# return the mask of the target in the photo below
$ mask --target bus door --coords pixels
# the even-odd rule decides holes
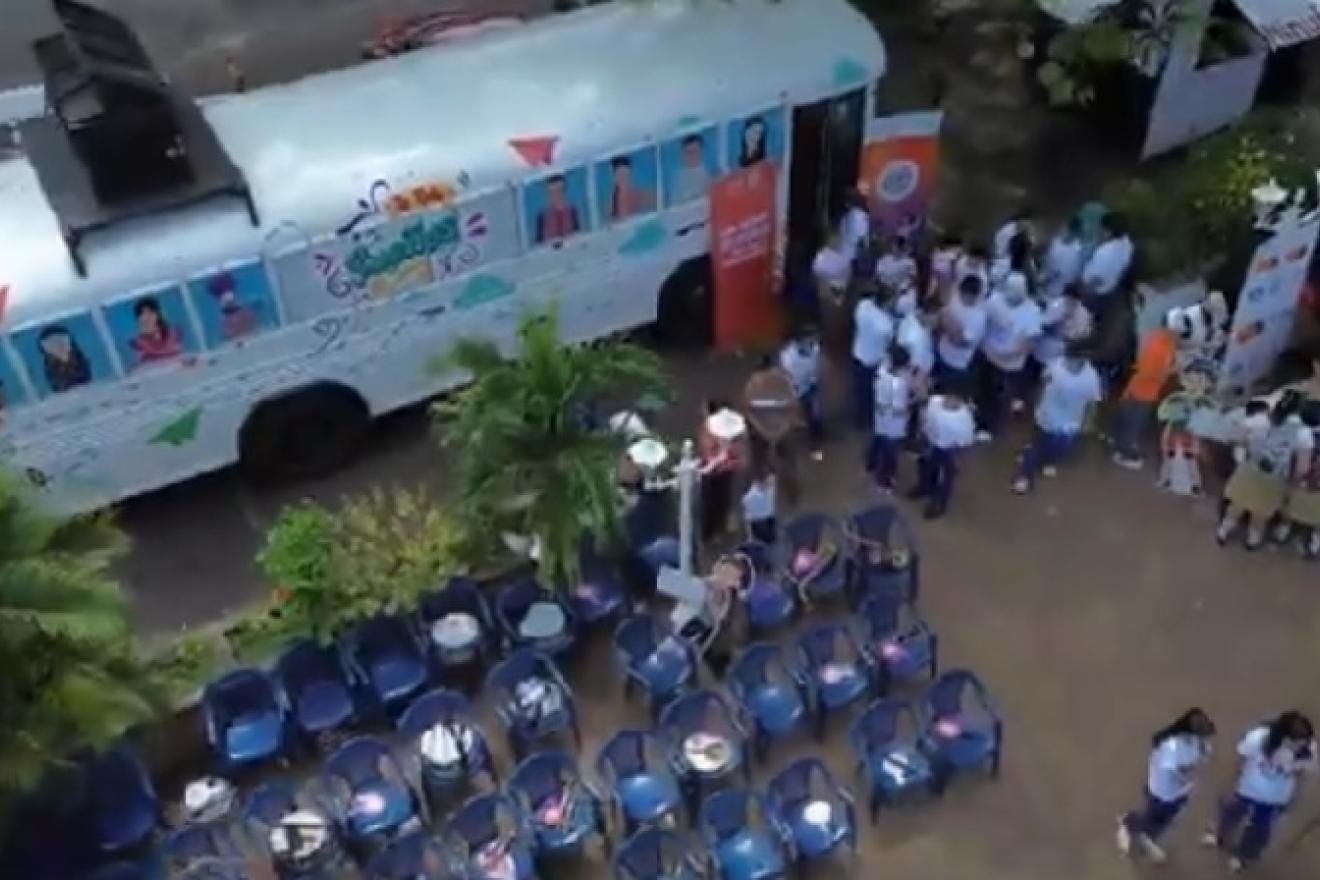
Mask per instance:
[[[824,224],[836,222],[843,213],[848,195],[858,184],[864,132],[866,93],[863,88],[840,96],[794,108],[793,116],[788,219],[790,271],[802,271],[807,267],[821,244]]]

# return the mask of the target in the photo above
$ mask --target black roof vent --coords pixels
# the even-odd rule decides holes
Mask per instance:
[[[158,73],[133,31],[117,17],[74,0],[52,0],[62,32],[34,41],[34,52],[43,72],[48,115],[21,124],[22,141],[60,223],[79,273],[86,274],[78,247],[84,235],[122,220],[185,206],[223,194],[244,200],[254,225],[258,222],[247,184],[193,101]]]

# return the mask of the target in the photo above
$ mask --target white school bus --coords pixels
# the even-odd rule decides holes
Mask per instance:
[[[20,125],[20,149],[0,162],[0,454],[60,512],[84,511],[238,462],[263,475],[306,475],[333,468],[354,451],[374,416],[438,394],[463,378],[437,368],[437,355],[462,336],[480,335],[511,344],[520,314],[554,302],[569,340],[586,340],[654,322],[664,333],[704,336],[711,322],[707,187],[728,170],[764,160],[779,165],[779,242],[808,237],[857,179],[863,125],[886,61],[880,37],[847,0],[736,0],[730,3],[609,4],[280,86],[193,103],[160,79],[123,24],[67,0],[55,0],[65,30],[36,46],[46,77],[48,114]]]

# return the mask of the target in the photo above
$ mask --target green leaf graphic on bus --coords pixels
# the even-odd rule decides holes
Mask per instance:
[[[194,407],[164,426],[151,438],[150,443],[157,445],[167,445],[175,447],[182,447],[195,439],[200,421],[201,407]]]

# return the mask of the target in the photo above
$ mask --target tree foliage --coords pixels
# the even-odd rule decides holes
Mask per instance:
[[[631,344],[610,342],[591,346],[562,345],[556,311],[526,316],[518,329],[519,351],[506,359],[492,341],[473,339],[461,340],[444,360],[472,377],[471,383],[435,409],[446,447],[453,453],[457,479],[457,504],[465,519],[492,541],[505,531],[535,538],[540,547],[540,567],[552,584],[570,585],[578,573],[578,551],[584,538],[614,538],[621,532],[617,472],[622,440],[615,434],[583,417],[584,409],[624,394],[668,393],[661,363],[652,353]]]

